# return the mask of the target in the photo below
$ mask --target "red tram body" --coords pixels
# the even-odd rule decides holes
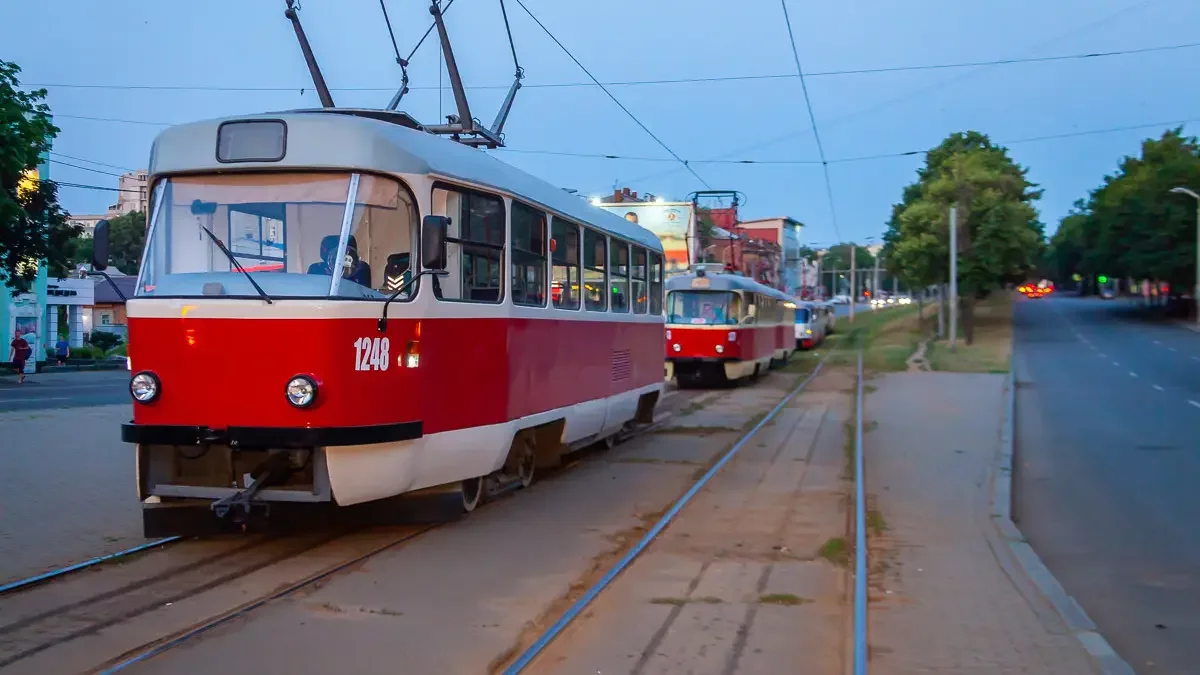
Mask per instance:
[[[699,383],[736,381],[757,376],[769,368],[785,364],[797,347],[793,334],[795,303],[784,293],[740,275],[708,271],[702,264],[688,274],[673,276],[667,280],[667,316],[665,350],[667,379],[674,378],[682,386]]]
[[[136,446],[138,490],[146,512],[174,507],[245,508],[252,502],[358,504],[428,488],[461,493],[464,510],[474,509],[489,479],[531,480],[534,466],[554,465],[570,449],[614,437],[638,421],[649,421],[664,385],[659,368],[664,319],[662,245],[654,234],[472,148],[384,119],[339,111],[296,111],[169,127],[154,142],[150,167],[151,215],[136,295],[127,302],[134,419],[123,427],[122,438]]]

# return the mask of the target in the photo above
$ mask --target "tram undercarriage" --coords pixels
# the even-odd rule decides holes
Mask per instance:
[[[139,496],[143,503],[143,530],[146,537],[207,535],[227,531],[303,528],[325,525],[401,524],[439,522],[462,517],[486,501],[531,485],[538,470],[560,467],[566,454],[598,443],[609,449],[632,433],[639,424],[652,424],[659,391],[641,395],[634,418],[615,430],[591,436],[566,445],[561,442],[565,421],[561,419],[516,432],[502,466],[487,475],[415,490],[347,506],[337,504],[330,478],[326,448],[286,449],[254,449],[214,443],[205,445],[136,444]]]

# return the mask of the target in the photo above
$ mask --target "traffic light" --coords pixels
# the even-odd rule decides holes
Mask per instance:
[[[1108,277],[1104,275],[1100,275],[1099,277],[1098,275],[1098,282],[1102,284],[1104,284],[1108,282]]]

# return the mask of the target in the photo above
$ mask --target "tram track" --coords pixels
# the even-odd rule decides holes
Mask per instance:
[[[116,673],[149,659],[285,596],[297,593],[389,549],[411,541],[448,523],[400,528],[377,527],[355,532],[337,531],[284,536],[266,535],[160,540],[7,585],[0,610],[0,672],[61,672]],[[711,391],[670,389],[660,402],[655,421],[622,436],[622,441],[652,432]],[[579,451],[561,467],[541,474],[548,481],[580,464],[603,459],[603,443]]]
[[[633,545],[593,583],[589,586],[556,618],[552,614],[547,620],[553,622],[526,646],[493,663],[491,671],[505,675],[517,675],[525,671],[588,607],[643,552],[682,511],[687,505],[711,480],[762,428],[768,424],[819,375],[834,352],[830,350],[802,380],[779,400],[766,414],[762,416],[708,467],[706,471],[669,507],[662,514],[637,542]],[[858,380],[858,392],[861,397],[862,380],[861,371]],[[861,417],[857,429],[861,440]]]

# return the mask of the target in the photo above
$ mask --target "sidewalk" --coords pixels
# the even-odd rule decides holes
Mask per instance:
[[[846,537],[845,423],[849,418],[853,379],[829,369],[766,426],[716,475],[654,543],[534,662],[528,672],[540,674],[711,674],[778,675],[790,673],[841,675],[844,671],[848,620],[845,548],[821,550],[828,541]],[[714,423],[722,405],[718,404],[685,419],[696,431]],[[684,427],[665,433],[689,433]]]
[[[1059,675],[1084,675],[1100,671],[1018,562],[993,521],[991,501],[992,476],[999,452],[1005,399],[1004,375],[932,373],[887,374],[870,383],[878,389],[866,396],[864,420],[869,426],[864,442],[868,499],[879,512],[869,545],[870,582],[869,633],[872,675],[919,673],[1041,673]]]

